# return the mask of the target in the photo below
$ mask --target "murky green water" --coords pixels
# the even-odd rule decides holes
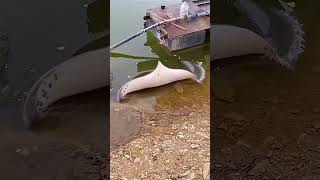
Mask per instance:
[[[152,70],[154,69],[158,61],[160,61],[166,66],[172,68],[183,68],[181,60],[196,62],[202,62],[209,75],[209,61],[210,57],[208,44],[203,46],[172,54],[155,40],[151,33],[147,33],[115,49],[111,55],[110,66],[111,64],[111,101],[115,101],[115,96],[118,90],[122,85],[141,73]],[[169,1],[157,0],[150,1],[142,0],[111,0],[110,27],[110,44],[114,44],[144,28],[143,24],[144,22],[143,18],[145,15],[147,9],[159,6],[162,4],[170,4],[181,3],[180,0]],[[202,101],[190,95],[197,93],[202,96],[209,97],[209,78],[206,79],[203,85],[190,82],[180,82],[179,85],[183,86],[184,93],[180,94],[176,92],[173,84],[157,88],[142,91],[130,94],[127,101],[128,103],[139,104],[145,107],[151,108],[160,104],[163,106],[169,105],[165,103],[172,103],[180,98],[189,98],[190,102],[200,102]],[[159,98],[163,98],[165,97],[169,98],[165,102],[161,104]]]

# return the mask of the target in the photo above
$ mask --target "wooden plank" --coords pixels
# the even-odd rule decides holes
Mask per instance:
[[[185,28],[174,23],[169,23],[176,27],[185,31],[187,30]],[[151,14],[150,12],[150,15],[157,18],[163,20],[161,21],[167,20],[155,14]]]
[[[171,24],[167,24],[167,26],[163,28],[168,32],[168,36],[172,38],[186,35],[192,33],[202,31],[206,29],[210,29],[210,17],[208,16],[204,16],[202,17],[197,17],[196,19],[180,20],[175,22],[175,24],[182,27],[186,29],[186,30],[179,29],[175,26]],[[147,14],[150,15],[150,14],[154,14],[164,19],[166,19],[169,17],[178,17],[180,14],[180,10],[181,2],[180,4],[168,5],[165,9],[161,9],[160,7],[149,9],[147,10]],[[192,2],[188,2],[189,8],[189,12],[192,13],[196,12],[194,13],[204,12],[204,10]],[[152,19],[157,23],[163,20],[156,18]]]

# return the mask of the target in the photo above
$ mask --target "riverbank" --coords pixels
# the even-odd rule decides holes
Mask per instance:
[[[67,98],[54,105],[52,110],[46,118],[42,119],[41,123],[36,126],[31,130],[8,126],[0,126],[0,169],[1,179],[5,179],[18,180],[22,179],[45,180],[64,180],[68,179],[89,180],[104,180],[107,174],[106,169],[107,162],[106,159],[107,137],[106,130],[108,121],[108,117],[105,109],[107,105],[104,100],[107,98],[106,89],[103,89]]]
[[[140,110],[141,116],[141,127],[137,135],[127,143],[111,151],[111,160],[110,164],[111,172],[111,179],[189,179],[209,179],[210,143],[210,108],[208,98],[203,98],[203,105],[194,105],[191,107],[181,107],[174,111],[166,110],[166,108],[161,108],[154,112],[144,112]]]
[[[7,129],[1,129],[0,138],[1,147],[0,150],[1,155],[0,168],[1,179],[9,179],[16,180],[20,179],[47,180],[57,180],[55,179],[63,180],[67,179],[98,180],[104,180],[106,176],[106,158],[105,153],[100,151],[89,143],[81,143],[66,139],[47,137],[42,137],[26,131]]]

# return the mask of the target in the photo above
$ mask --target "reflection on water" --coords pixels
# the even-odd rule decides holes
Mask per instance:
[[[155,69],[158,61],[170,68],[181,68],[185,69],[181,61],[189,61],[193,63],[201,63],[209,75],[209,62],[210,58],[209,53],[209,47],[208,43],[202,46],[188,49],[174,53],[169,52],[167,49],[160,45],[150,32],[145,34],[116,49],[111,55],[111,87],[110,91],[111,97],[111,101],[115,101],[115,97],[118,90],[121,86],[130,80],[135,77],[141,76]],[[196,93],[200,95],[208,98],[209,86],[208,78],[207,77],[202,86],[194,82],[186,81],[175,83],[161,87],[151,89],[133,93],[128,95],[126,102],[130,104],[134,104],[148,109],[152,109],[158,106],[168,106],[181,98],[187,98],[190,104],[197,102],[201,103],[200,99],[191,96]],[[162,1],[154,1],[142,2],[138,0],[130,1],[125,1],[126,6],[123,6],[124,0],[117,1],[113,0],[111,2],[111,37],[110,42],[113,44],[138,31],[143,29],[143,17],[147,9],[159,6],[164,2]],[[174,1],[165,1],[166,4],[180,3],[180,0],[176,0]],[[183,89],[183,93],[177,91],[176,85]]]
[[[73,56],[77,54],[107,46],[108,38],[107,34],[108,30],[107,23],[107,2],[103,0],[99,0],[88,2],[83,0],[74,2],[73,1],[49,2],[38,1],[28,2],[20,2],[18,7],[15,1],[10,1],[2,2],[0,14],[0,32],[8,32],[9,52],[8,56],[5,56],[1,53],[0,64],[7,62],[6,68],[0,71],[1,75],[0,82],[1,89],[0,100],[0,109],[1,119],[0,124],[7,124],[11,126],[22,126],[21,112],[23,103],[25,96],[29,89],[38,78],[54,66],[69,59]],[[0,39],[0,47],[2,52],[4,52],[4,41]],[[77,106],[76,102],[73,106]],[[102,101],[98,98],[97,101]],[[81,119],[81,116],[77,118]]]

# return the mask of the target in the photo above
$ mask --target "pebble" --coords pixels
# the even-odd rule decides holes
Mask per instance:
[[[192,144],[189,146],[193,149],[195,149],[199,147],[200,146],[196,144]]]
[[[190,172],[189,178],[191,179],[195,179],[195,173],[193,171],[191,174]]]
[[[147,121],[146,124],[151,125],[152,125],[156,122],[154,121]]]
[[[189,150],[187,149],[181,149],[180,148],[179,153],[183,155],[184,154]]]
[[[64,46],[60,46],[60,47],[55,48],[60,51],[64,50],[66,48]]]
[[[175,89],[179,94],[183,94],[184,92],[183,88],[181,86],[177,85],[173,87],[175,88]]]
[[[23,156],[27,156],[30,155],[30,151],[28,149],[24,148],[19,148],[16,150],[16,154],[17,153]]]
[[[208,137],[205,133],[200,132],[196,132],[197,135],[204,137],[204,138],[209,139],[209,135]]]
[[[140,158],[135,158],[134,162],[136,163],[140,161]]]
[[[189,175],[190,173],[190,171],[188,171],[184,172],[184,173],[179,175],[180,177],[184,177]]]
[[[179,132],[178,135],[179,138],[184,138],[184,136],[182,132]]]

